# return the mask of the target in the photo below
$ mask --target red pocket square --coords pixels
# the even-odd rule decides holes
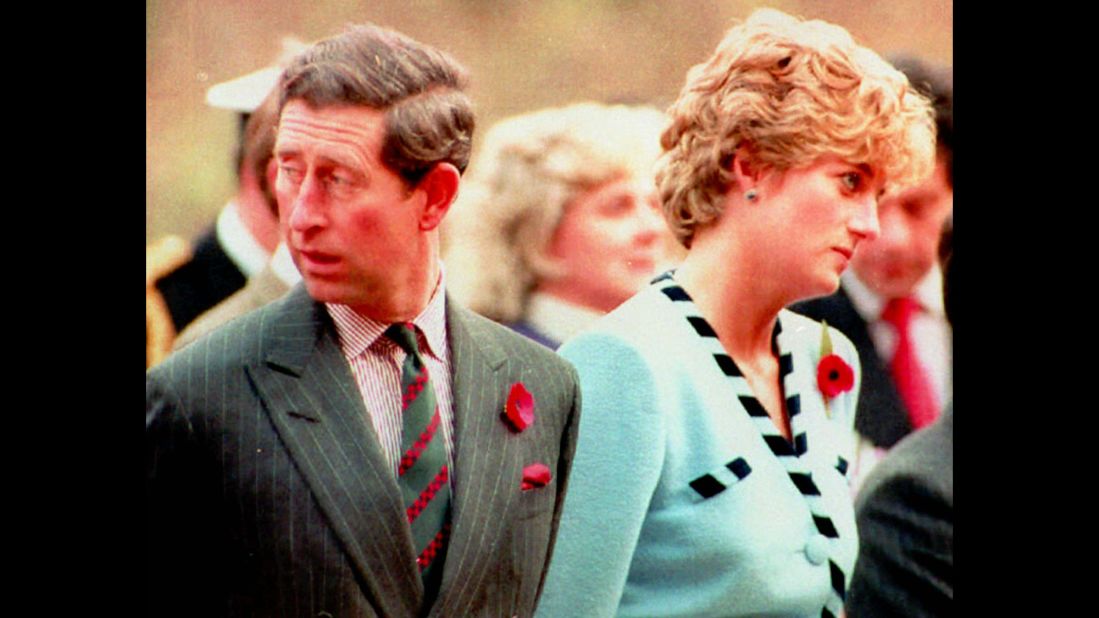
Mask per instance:
[[[549,483],[551,479],[551,473],[548,467],[541,463],[535,463],[524,468],[521,489],[524,491],[539,487],[543,487]]]

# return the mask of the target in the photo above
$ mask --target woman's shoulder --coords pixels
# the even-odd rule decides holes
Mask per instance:
[[[816,356],[821,355],[825,338],[823,334],[824,323],[789,309],[785,309],[780,312],[779,317],[783,332],[788,337],[792,338],[795,346],[807,351]],[[831,344],[832,352],[846,359],[853,359],[857,361],[858,356],[855,346],[841,331],[832,326],[828,326],[828,339]]]
[[[649,287],[639,292],[586,329],[568,340],[559,350],[562,355],[571,360],[576,357],[583,357],[590,353],[606,359],[607,355],[651,356],[666,348],[670,337],[676,332],[679,325],[668,309],[666,300],[657,288]]]

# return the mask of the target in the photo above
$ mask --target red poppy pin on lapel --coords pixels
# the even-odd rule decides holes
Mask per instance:
[[[523,476],[521,486],[521,490],[526,491],[540,487],[546,486],[551,480],[551,473],[547,466],[541,463],[536,463],[528,466],[523,469]]]
[[[512,385],[506,402],[503,417],[508,426],[515,432],[521,432],[534,422],[534,400],[533,396],[520,381]]]
[[[854,386],[854,373],[851,367],[840,357],[832,353],[832,346],[827,323],[822,321],[822,333],[821,352],[822,356],[817,369],[817,384],[824,397],[825,411],[830,418],[831,414],[828,404],[830,399],[835,396],[848,391]]]

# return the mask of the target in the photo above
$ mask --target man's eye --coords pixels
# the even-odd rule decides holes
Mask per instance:
[[[285,176],[288,179],[294,182],[297,182],[301,180],[302,174],[301,170],[296,167],[288,165],[280,165],[279,168],[280,174]]]
[[[350,187],[355,184],[355,180],[352,175],[339,171],[329,171],[323,175],[325,184],[333,188],[342,190]]]

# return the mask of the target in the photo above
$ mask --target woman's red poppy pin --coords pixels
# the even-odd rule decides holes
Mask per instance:
[[[825,410],[827,415],[831,418],[831,412],[828,405],[830,398],[850,390],[854,383],[854,371],[840,356],[832,353],[832,344],[827,323],[822,321],[821,359],[817,369],[817,385],[824,396]]]

